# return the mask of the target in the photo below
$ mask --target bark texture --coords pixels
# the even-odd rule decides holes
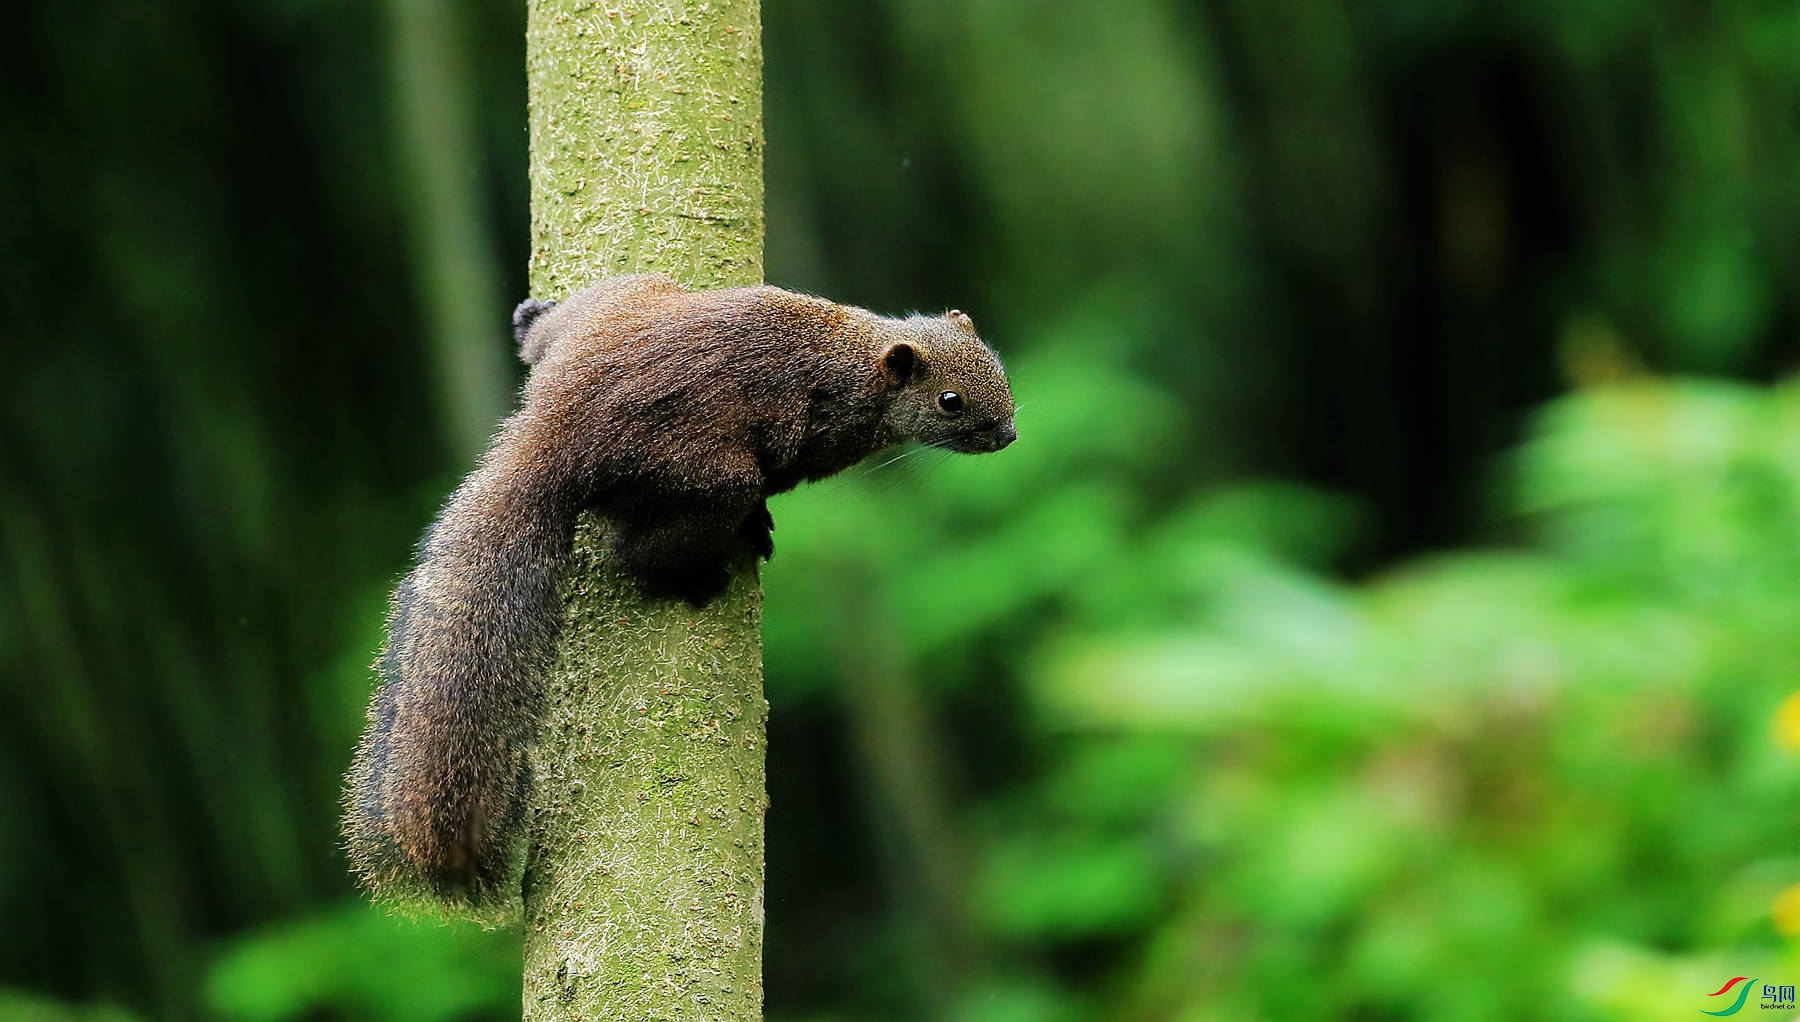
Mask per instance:
[[[681,603],[648,600],[606,564],[601,526],[584,516],[564,594],[564,633],[547,683],[544,724],[533,761],[536,780],[525,878],[524,1017],[528,1020],[760,1019],[762,999],[764,761],[766,711],[761,678],[761,596],[753,562],[740,564],[728,593],[699,612]],[[533,297],[560,298],[606,275],[660,270],[693,287],[733,286],[761,282],[762,223],[761,25],[755,0],[649,3],[530,0],[528,20]]]

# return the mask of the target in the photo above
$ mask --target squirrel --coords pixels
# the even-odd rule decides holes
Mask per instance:
[[[747,550],[766,560],[773,552],[767,497],[838,472],[881,449],[909,440],[965,453],[996,452],[1016,439],[1012,397],[1003,365],[962,312],[894,318],[769,286],[689,291],[661,274],[609,278],[559,302],[527,299],[512,316],[520,357],[532,366],[519,411],[504,422],[474,471],[455,490],[417,547],[417,563],[392,594],[376,690],[347,784],[344,827],[352,868],[375,895],[421,891],[451,904],[489,904],[505,896],[530,779],[524,751],[536,734],[541,684],[561,624],[558,591],[579,513],[590,509],[607,520],[611,558],[649,594],[704,604],[725,590],[732,558]]]

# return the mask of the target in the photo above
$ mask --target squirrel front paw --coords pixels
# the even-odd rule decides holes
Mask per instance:
[[[742,524],[742,535],[747,546],[755,555],[766,561],[771,560],[774,552],[772,532],[776,526],[765,502],[746,517]]]

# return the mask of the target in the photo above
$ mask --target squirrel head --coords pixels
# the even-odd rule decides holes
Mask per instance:
[[[1010,386],[998,356],[978,336],[971,318],[956,309],[938,317],[914,316],[894,322],[879,357],[882,375],[892,391],[884,422],[893,436],[965,453],[997,452],[1017,438]]]

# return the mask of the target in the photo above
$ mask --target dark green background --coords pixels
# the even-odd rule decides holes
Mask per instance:
[[[1795,981],[1800,879],[1800,763],[1773,722],[1800,669],[1800,389],[1781,383],[1800,351],[1800,7],[1792,3],[1131,0],[1077,2],[765,0],[769,280],[888,312],[966,308],[1014,371],[1021,441],[996,458],[912,457],[782,498],[767,591],[770,763],[767,1001],[771,1019],[1689,1019],[1731,975]],[[388,7],[328,0],[29,3],[0,35],[0,678],[0,1017],[443,1020],[517,1015],[516,936],[400,923],[360,907],[335,843],[336,797],[368,692],[386,592],[468,460],[438,399],[439,352],[413,252],[430,230],[408,192]],[[521,7],[486,2],[446,8],[478,157],[466,167],[502,296],[522,297],[527,228]],[[492,309],[493,350],[508,348],[505,306]]]

